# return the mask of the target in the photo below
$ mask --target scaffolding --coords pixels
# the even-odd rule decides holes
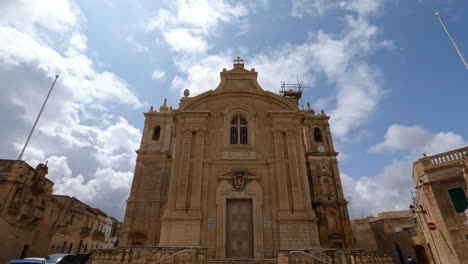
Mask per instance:
[[[297,83],[292,84],[281,81],[281,89],[279,92],[283,98],[288,98],[286,99],[294,100],[298,105],[299,107],[299,104],[303,110],[304,108],[302,100],[302,94],[305,88],[311,88],[309,87],[304,85],[304,82],[299,80],[298,76],[297,78]]]

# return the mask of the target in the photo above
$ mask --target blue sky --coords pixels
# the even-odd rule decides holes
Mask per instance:
[[[351,216],[359,217],[384,211],[407,209],[410,199],[412,162],[420,158],[422,152],[434,154],[465,146],[468,133],[465,118],[468,113],[466,105],[468,73],[434,14],[438,10],[463,51],[468,54],[468,2],[460,0],[352,0],[230,1],[226,0],[124,1],[23,0],[17,1],[0,1],[0,49],[1,111],[0,154],[3,159],[16,159],[54,75],[62,74],[24,158],[34,166],[48,159],[50,166],[49,176],[55,183],[55,193],[72,195],[117,217],[122,220],[132,178],[135,159],[134,150],[138,148],[143,124],[143,113],[151,106],[158,108],[166,97],[169,105],[176,108],[182,91],[187,87],[193,95],[215,88],[219,80],[219,71],[232,66],[232,59],[239,56],[245,59],[246,68],[255,68],[259,73],[259,81],[264,89],[278,92],[281,81],[294,82],[297,76],[309,86],[302,98],[317,110],[323,109],[329,115],[336,148],[340,153],[340,171]]]

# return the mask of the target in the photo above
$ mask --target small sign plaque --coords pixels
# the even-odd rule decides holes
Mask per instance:
[[[208,219],[207,224],[209,226],[216,226],[217,220],[218,219]]]
[[[433,231],[436,230],[436,225],[434,223],[430,222],[426,225],[428,225],[429,230]]]

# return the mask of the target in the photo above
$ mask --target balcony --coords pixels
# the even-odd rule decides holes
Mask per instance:
[[[464,147],[466,148],[462,148],[447,152],[427,157],[421,159],[423,162],[425,170],[426,169],[430,169],[449,165],[459,165],[463,160],[463,156],[468,155],[468,147]]]
[[[105,235],[104,232],[97,230],[96,229],[93,233],[93,239],[96,239],[103,240]]]
[[[91,232],[91,228],[87,227],[82,227],[81,232],[80,230],[80,235],[84,237],[85,237],[89,236]]]
[[[25,220],[32,221],[43,219],[45,210],[44,208],[38,207],[30,204],[24,203],[14,203],[16,204],[11,204],[9,207],[9,213],[15,215],[19,215],[21,220]]]

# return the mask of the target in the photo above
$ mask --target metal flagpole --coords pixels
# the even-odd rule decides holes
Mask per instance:
[[[465,59],[461,51],[457,45],[454,39],[446,27],[440,16],[440,14],[441,13],[437,12],[435,14],[440,22],[441,24],[448,36],[456,50],[462,61],[467,69],[468,71],[468,64]]]
[[[54,80],[52,84],[45,100],[35,121],[35,122],[30,132],[26,142],[18,158],[18,160],[22,160],[21,159],[27,146],[35,128],[42,113],[50,95],[54,86],[56,82],[59,77],[59,75],[56,75]]]

